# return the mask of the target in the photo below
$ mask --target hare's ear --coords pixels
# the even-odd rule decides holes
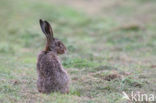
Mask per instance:
[[[48,40],[52,40],[53,38],[53,33],[52,29],[50,25],[47,21],[42,21],[41,19],[39,20],[41,28],[43,32],[46,36]]]

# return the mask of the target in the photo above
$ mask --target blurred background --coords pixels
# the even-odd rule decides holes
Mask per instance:
[[[156,82],[155,78],[156,72],[156,7],[156,0],[0,0],[0,102],[3,103],[71,103],[124,103],[127,101],[122,98],[122,90],[129,94],[133,91],[139,91],[142,93],[151,93],[156,94]],[[57,93],[53,93],[49,95],[39,94],[36,87],[37,74],[36,69],[36,61],[38,53],[44,49],[46,41],[45,36],[42,32],[39,25],[39,19],[44,19],[50,22],[54,31],[54,36],[62,41],[68,49],[68,53],[60,56],[63,66],[67,70],[71,77],[71,85],[69,94],[64,95]]]

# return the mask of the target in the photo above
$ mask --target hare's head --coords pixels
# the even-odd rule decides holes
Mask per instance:
[[[66,48],[64,44],[59,40],[56,38],[54,38],[53,33],[53,31],[50,25],[47,21],[44,21],[40,19],[39,21],[40,23],[41,28],[47,39],[47,43],[45,51],[52,51],[58,54],[64,54],[66,52]]]

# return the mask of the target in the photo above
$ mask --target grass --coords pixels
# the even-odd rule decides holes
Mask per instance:
[[[102,17],[91,16],[67,6],[61,5],[54,5],[49,2],[33,0],[1,0],[0,3],[0,37],[0,100],[1,103],[76,103],[126,103],[126,100],[122,99],[122,91],[129,93],[132,91],[140,91],[144,93],[152,93],[156,94],[155,82],[156,68],[155,64],[156,58],[156,34],[156,25],[154,21],[156,17],[152,12],[156,9],[154,5],[155,1],[151,0],[148,2],[152,7],[145,7],[147,1],[135,0],[128,0],[110,11],[105,11],[106,16],[102,16],[105,13],[101,12],[101,16]],[[48,95],[38,93],[36,86],[37,75],[36,70],[36,62],[37,54],[45,47],[45,37],[40,29],[38,21],[40,18],[45,19],[52,23],[53,29],[55,33],[55,36],[64,42],[68,49],[68,54],[60,56],[62,60],[63,65],[70,75],[71,79],[70,93],[65,95],[57,93],[52,93]],[[139,24],[131,24],[125,27],[124,22],[119,20],[119,18],[124,20],[133,17],[132,21],[136,21],[138,17],[146,14],[148,12],[150,18],[142,17],[143,27]],[[114,74],[122,76],[122,78],[116,78],[109,81],[105,80],[105,77]],[[122,73],[126,73],[130,75],[122,75]],[[137,11],[133,9],[142,8]],[[149,12],[151,9],[151,15]],[[129,6],[124,6],[125,4]]]

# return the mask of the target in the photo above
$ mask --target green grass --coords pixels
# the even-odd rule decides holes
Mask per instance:
[[[101,17],[94,16],[90,16],[65,5],[55,5],[47,1],[35,0],[1,0],[0,3],[0,76],[0,102],[3,103],[73,103],[126,103],[126,100],[122,100],[122,91],[129,93],[132,91],[140,91],[144,93],[152,93],[156,94],[155,82],[156,68],[155,64],[156,58],[156,24],[153,22],[156,20],[156,16],[152,13],[156,8],[154,5],[155,1],[151,0],[148,3],[152,6],[144,8],[147,1],[143,0],[128,0],[119,6],[113,8],[109,11],[101,12]],[[41,31],[38,21],[40,18],[48,20],[52,24],[55,36],[64,42],[68,49],[68,53],[64,55],[60,56],[62,60],[63,65],[68,72],[71,78],[70,93],[65,95],[57,93],[52,93],[48,95],[38,93],[36,86],[37,75],[36,66],[36,61],[38,53],[45,47],[45,37]],[[136,21],[137,17],[147,14],[148,12],[149,18],[142,17],[144,28],[140,27],[141,25],[124,27],[125,21],[120,21],[119,18],[124,20],[132,19]],[[112,74],[120,74],[123,72],[131,74],[127,76],[123,75],[122,78],[117,78],[110,81],[105,80],[106,77]],[[137,7],[138,11],[134,11]]]

